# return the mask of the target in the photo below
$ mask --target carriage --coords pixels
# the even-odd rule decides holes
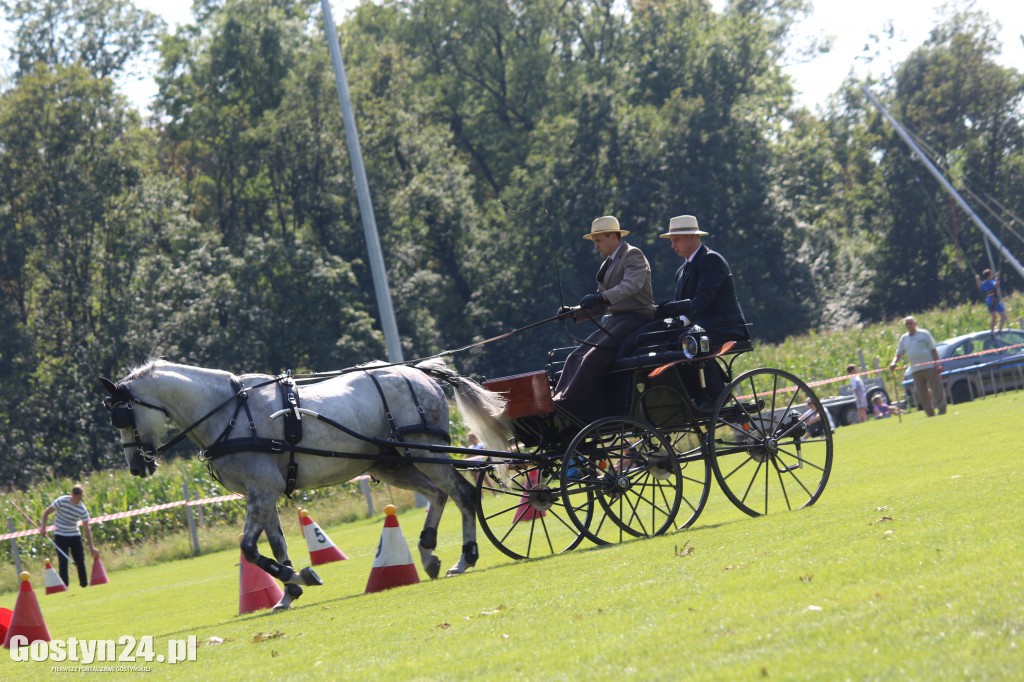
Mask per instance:
[[[827,426],[816,436],[809,435],[809,416],[824,410],[811,388],[795,376],[778,369],[755,369],[733,377],[733,364],[752,344],[732,341],[713,349],[700,328],[667,324],[631,338],[608,374],[606,416],[585,425],[558,410],[550,395],[569,349],[552,350],[544,370],[478,383],[458,375],[437,358],[414,365],[375,363],[317,375],[241,375],[155,360],[138,367],[118,383],[100,377],[108,396],[104,401],[134,476],[154,474],[158,456],[186,438],[197,444],[213,475],[228,489],[246,496],[246,521],[241,546],[245,558],[282,582],[287,589],[277,608],[287,607],[308,586],[323,582],[312,568],[292,569],[276,506],[281,494],[347,481],[362,473],[424,495],[429,503],[418,545],[423,568],[432,579],[440,574],[436,531],[447,499],[453,499],[462,514],[463,552],[447,574],[463,573],[477,560],[476,525],[501,552],[519,560],[570,551],[585,540],[602,545],[692,526],[708,502],[713,476],[728,499],[749,516],[812,505],[822,494],[832,466],[832,436]],[[482,432],[484,442],[508,447],[483,450],[451,446],[447,397],[441,385],[450,386],[464,418]],[[158,446],[167,421],[177,424],[180,433]],[[275,558],[259,554],[257,541],[265,533]],[[725,386],[707,401],[708,386]],[[474,486],[458,470],[470,473]]]
[[[508,396],[507,412],[514,425],[517,459],[493,455],[493,469],[477,475],[478,519],[484,534],[504,553],[519,560],[572,550],[585,540],[602,545],[692,526],[705,507],[715,479],[727,499],[751,517],[811,505],[821,496],[830,475],[833,452],[832,435],[826,423],[813,437],[807,419],[824,411],[814,391],[799,378],[780,369],[760,368],[734,375],[733,366],[739,356],[754,349],[749,341],[730,341],[711,349],[701,327],[672,324],[643,332],[625,345],[606,379],[606,416],[588,424],[576,423],[552,402],[551,393],[570,347],[552,350],[543,370],[483,382],[484,387]],[[711,372],[718,373],[723,390],[706,400]],[[563,434],[578,427],[568,442]]]

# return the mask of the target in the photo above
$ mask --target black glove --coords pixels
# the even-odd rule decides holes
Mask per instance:
[[[660,318],[677,317],[683,313],[682,308],[682,301],[670,301],[659,304],[656,308],[656,317]]]
[[[584,296],[581,300],[579,305],[581,309],[586,310],[603,305],[605,301],[601,294],[593,293]]]

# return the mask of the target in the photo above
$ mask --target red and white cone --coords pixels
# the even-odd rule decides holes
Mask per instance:
[[[347,556],[340,550],[311,518],[305,509],[299,509],[299,515],[300,521],[309,552],[311,565],[319,565],[336,561],[347,560]]]
[[[546,515],[546,511],[534,508],[530,503],[529,492],[539,481],[540,474],[539,470],[534,469],[527,473],[527,487],[521,497],[521,501],[514,518],[515,523],[522,521],[531,521],[537,518],[542,518]]]
[[[419,582],[418,574],[412,560],[408,546],[398,522],[395,506],[390,504],[385,507],[385,521],[376,555],[366,588],[364,593],[370,593]]]
[[[38,600],[32,588],[28,572],[22,572],[20,576],[21,584],[17,599],[3,643],[4,647],[9,649],[12,638],[19,635],[25,636],[29,643],[36,641],[44,641],[49,642],[51,638],[41,612]]]
[[[94,558],[89,585],[94,586],[108,583],[108,578],[101,560],[98,555]]]
[[[67,591],[67,587],[60,577],[56,570],[53,568],[48,558],[45,562],[44,579],[45,593],[48,594]]]
[[[256,565],[250,563],[245,559],[244,554],[240,554],[239,616],[240,615],[263,609],[271,608],[279,602],[283,596],[283,590],[275,579]]]

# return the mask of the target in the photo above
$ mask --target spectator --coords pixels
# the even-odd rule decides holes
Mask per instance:
[[[477,435],[472,432],[468,434],[467,439],[468,447],[474,449],[484,449],[485,447],[483,443],[481,443]]]
[[[851,363],[847,365],[846,370],[850,378],[851,391],[855,399],[859,423],[864,423],[867,419],[867,410],[868,406],[865,386],[857,371],[856,365]]]
[[[1000,298],[1000,291],[998,281],[998,272],[994,276],[991,269],[985,269],[980,277],[975,275],[977,285],[985,298],[986,306],[991,315],[990,332],[994,335],[997,316],[1000,315],[999,328],[1000,333],[1009,324],[1005,306]]]
[[[902,410],[897,406],[884,403],[881,394],[875,394],[872,399],[872,409],[875,419],[881,419],[888,418],[893,414],[902,415]]]
[[[804,422],[808,429],[809,436],[817,437],[823,435],[823,425],[821,416],[809,398],[806,403],[807,409],[807,415]],[[830,432],[835,432],[835,424],[830,412],[825,407],[824,410]]]
[[[935,342],[931,334],[926,330],[918,328],[916,319],[911,315],[903,320],[908,331],[901,336],[893,359],[890,365],[890,370],[894,370],[900,358],[906,355],[911,371],[918,403],[929,417],[933,416],[936,412],[941,415],[946,413],[947,406],[945,393],[941,380],[942,367]]]
[[[93,557],[99,557],[99,552],[95,546],[88,521],[90,517],[87,509],[83,502],[84,491],[81,485],[75,485],[71,490],[71,494],[58,497],[53,503],[44,510],[40,526],[40,533],[46,535],[47,520],[55,510],[57,514],[55,522],[54,544],[60,551],[58,555],[59,567],[58,572],[65,585],[69,585],[68,558],[69,552],[76,565],[79,581],[82,588],[89,586],[85,563],[82,534],[79,530],[79,523],[84,522],[81,527],[88,541]]]

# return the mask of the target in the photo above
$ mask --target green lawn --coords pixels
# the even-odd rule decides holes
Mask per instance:
[[[1023,392],[952,406],[949,415],[927,419],[922,413],[839,429],[832,478],[820,502],[811,509],[759,518],[744,517],[717,492],[691,530],[606,548],[583,547],[565,555],[514,563],[483,541],[479,566],[468,575],[363,596],[383,517],[324,529],[351,560],[319,567],[327,585],[309,589],[290,612],[238,615],[238,550],[110,573],[109,585],[44,596],[39,568],[31,568],[44,615],[53,638],[108,639],[154,635],[156,653],[166,652],[168,638],[198,637],[198,661],[174,666],[152,662],[146,679],[539,679],[918,679],[1019,679],[1024,667],[1024,534],[1020,525]],[[54,678],[53,663],[13,662],[5,651],[0,659],[0,679]],[[455,514],[450,513],[438,544],[445,567],[454,562],[460,543]],[[284,521],[297,563],[309,558],[295,517]],[[411,546],[418,536],[421,511],[405,511],[399,518]],[[15,594],[0,594],[1,606],[13,607]]]

